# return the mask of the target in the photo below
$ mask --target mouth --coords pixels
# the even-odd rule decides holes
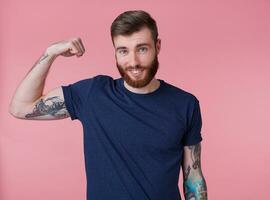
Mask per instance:
[[[144,70],[145,69],[131,69],[133,70],[128,70],[128,73],[129,71],[131,75],[136,77],[141,76]]]

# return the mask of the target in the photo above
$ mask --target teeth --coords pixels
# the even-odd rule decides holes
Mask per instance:
[[[136,74],[143,71],[144,70],[140,70],[134,69],[136,70],[129,70],[133,73],[137,73]]]

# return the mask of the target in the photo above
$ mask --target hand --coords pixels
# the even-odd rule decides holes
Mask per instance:
[[[76,55],[78,57],[82,56],[85,52],[85,49],[83,44],[81,40],[81,38],[77,37],[75,38],[73,38],[66,40],[54,43],[50,46],[47,48],[46,52],[50,55],[56,56],[56,57],[60,55],[63,56],[68,57]]]

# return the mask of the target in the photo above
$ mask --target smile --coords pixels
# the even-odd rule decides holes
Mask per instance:
[[[132,75],[137,76],[141,75],[144,70],[142,69],[136,69],[132,70],[129,70],[129,71]]]

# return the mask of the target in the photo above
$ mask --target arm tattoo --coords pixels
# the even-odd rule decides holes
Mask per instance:
[[[194,168],[192,169],[196,169],[201,167],[200,164],[200,159],[201,147],[200,142],[199,144],[192,146],[187,147],[191,150],[191,156],[193,163],[192,167]]]
[[[33,112],[25,115],[26,118],[31,118],[40,116],[49,115],[54,116],[58,118],[63,118],[69,115],[66,109],[66,107],[64,101],[60,97],[56,96],[52,97],[50,97],[46,99],[40,99],[36,104],[33,110]]]
[[[201,169],[201,162],[200,158],[201,152],[201,145],[199,142],[199,144],[191,146],[189,146],[192,162],[192,166],[188,165],[184,171],[184,189],[185,199],[188,200],[207,200],[207,187],[206,182],[202,174]],[[202,176],[198,177],[200,178],[196,177],[195,178],[190,176],[191,172],[191,170],[197,170],[197,172]]]
[[[184,172],[183,176],[184,174],[184,179],[187,179],[190,173],[191,169],[192,168],[188,165],[187,169],[184,169],[183,174]]]
[[[48,57],[48,54],[46,53],[40,58],[39,63],[39,64]]]
[[[45,59],[49,57],[49,54],[45,52],[35,63],[32,67],[28,72],[26,76],[38,65],[42,63],[42,61],[47,60]],[[51,65],[52,64],[54,59],[50,59],[49,61],[49,65]]]
[[[188,200],[207,200],[207,186],[204,178],[197,180],[186,180],[184,183],[184,191],[185,199]]]

